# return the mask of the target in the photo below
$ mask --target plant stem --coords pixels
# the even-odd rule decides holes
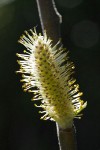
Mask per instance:
[[[37,2],[38,11],[39,11],[40,20],[42,28],[42,32],[44,32],[45,29],[46,31],[48,36],[53,40],[53,44],[56,44],[58,41],[60,37],[60,31],[59,33],[60,29],[60,23],[62,22],[62,18],[60,14],[58,12],[55,5],[54,0],[36,0]]]
[[[52,40],[53,44],[55,44],[59,41],[60,35],[60,24],[62,20],[62,18],[60,14],[58,12],[55,5],[54,0],[36,0],[39,13],[41,25],[42,26],[42,30],[43,34],[45,29],[47,34]],[[57,133],[59,144],[59,146],[60,150],[75,150],[78,148],[76,148],[75,131],[73,127],[64,129],[61,129],[57,123]]]
[[[59,145],[60,150],[77,150],[76,140],[75,133],[75,129],[74,124],[72,128],[61,129],[57,123],[56,125],[57,129],[57,133],[58,137]]]

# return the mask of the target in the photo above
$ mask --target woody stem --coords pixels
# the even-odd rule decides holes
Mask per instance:
[[[46,32],[49,38],[51,38],[53,40],[53,44],[55,44],[59,41],[60,35],[60,24],[62,20],[62,18],[60,14],[59,14],[55,5],[54,0],[36,0],[39,14],[41,24],[42,28],[42,30],[43,34],[45,29],[46,31]],[[77,149],[76,146],[75,132],[75,128],[71,127],[72,128],[61,129],[57,123],[56,125],[57,129],[57,133],[59,145],[59,149],[62,150],[75,150]]]

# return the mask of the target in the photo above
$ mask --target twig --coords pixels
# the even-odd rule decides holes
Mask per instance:
[[[76,139],[75,135],[76,131],[74,126],[74,124],[72,128],[61,129],[58,125],[57,123],[56,125],[57,129],[57,133],[58,137],[59,145],[60,150],[77,150]]]
[[[48,36],[53,40],[53,44],[55,44],[59,41],[60,35],[60,23],[62,22],[62,18],[60,14],[59,14],[55,5],[54,0],[36,0],[40,18],[42,29],[43,34],[45,29],[46,31]],[[57,123],[57,133],[59,144],[59,146],[60,150],[74,150],[78,149],[76,147],[75,132],[75,129],[73,127],[64,129],[61,129],[58,125]]]
[[[60,37],[60,31],[59,33],[60,29],[60,23],[62,22],[62,18],[60,14],[58,12],[55,5],[54,0],[36,0],[37,2],[38,9],[41,23],[43,33],[45,29],[46,31],[48,36],[53,39],[53,42],[55,45],[58,41]]]

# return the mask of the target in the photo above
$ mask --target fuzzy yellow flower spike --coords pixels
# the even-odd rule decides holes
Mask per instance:
[[[21,36],[19,42],[25,46],[28,49],[24,51],[24,54],[17,54],[17,56],[21,59],[17,61],[20,65],[20,69],[18,72],[22,73],[22,78],[24,78],[20,81],[24,82],[23,87],[25,91],[33,92],[34,94],[33,100],[41,100],[41,104],[42,105],[38,106],[43,108],[43,111],[40,113],[45,113],[41,118],[45,120],[49,119],[52,120],[56,121],[59,125],[63,129],[71,125],[75,117],[79,117],[80,115],[80,111],[84,109],[86,107],[87,103],[87,102],[84,103],[80,98],[83,92],[79,92],[79,85],[74,83],[76,80],[72,78],[73,71],[74,67],[73,63],[69,61],[68,56],[68,52],[61,46],[59,41],[55,46],[52,46],[52,42],[47,36],[45,31],[45,33],[43,37],[41,34],[37,35],[36,30],[30,30],[30,35],[26,30],[24,35]]]

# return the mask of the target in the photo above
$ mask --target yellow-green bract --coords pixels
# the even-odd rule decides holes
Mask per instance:
[[[79,92],[79,85],[75,83],[76,81],[72,76],[74,67],[73,63],[69,61],[68,54],[67,50],[64,49],[59,42],[54,46],[52,46],[52,42],[47,36],[45,31],[44,36],[40,35],[42,34],[37,35],[36,30],[30,30],[29,33],[26,30],[24,35],[21,36],[19,42],[24,45],[27,49],[28,50],[24,50],[23,54],[17,54],[17,56],[21,58],[17,61],[20,65],[20,69],[18,72],[22,73],[22,77],[23,87],[25,91],[33,92],[34,98],[33,96],[33,100],[41,100],[41,104],[42,105],[38,106],[43,108],[42,114],[43,113],[45,114],[41,117],[45,120],[49,119],[57,122],[61,128],[65,128],[70,126],[71,125],[74,118],[80,116],[80,111],[84,109],[86,107],[87,103],[82,101],[80,97],[82,94],[82,92]]]

